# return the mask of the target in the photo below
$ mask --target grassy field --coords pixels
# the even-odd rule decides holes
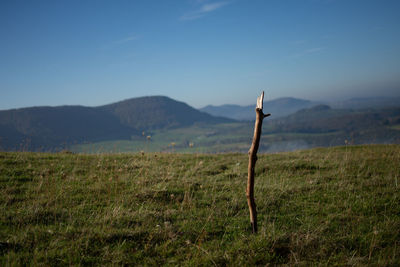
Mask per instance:
[[[251,234],[245,191],[247,171],[247,154],[220,154],[214,155],[153,153],[88,155],[84,154],[0,153],[0,265],[124,265],[180,265],[193,266],[233,265],[237,266],[273,264],[306,265],[355,265],[400,266],[400,145],[380,145],[376,146],[356,146],[316,149],[286,153],[260,155],[256,168],[255,196],[259,215],[259,234]]]
[[[147,152],[164,152],[203,153],[229,152],[234,151],[236,152],[248,150],[249,144],[251,142],[253,131],[253,123],[233,123],[209,125],[195,125],[183,128],[158,130],[147,132],[143,132],[143,136],[139,137],[135,136],[130,140],[114,140],[85,144],[77,144],[67,148],[67,149],[77,153],[110,153],[138,152],[142,151]],[[146,139],[148,135],[151,139]]]
[[[136,153],[142,151],[146,152],[191,153],[247,153],[252,140],[254,128],[254,122],[239,122],[235,123],[217,124],[212,125],[206,124],[198,124],[183,128],[158,130],[143,133],[143,136],[132,136],[130,140],[112,140],[90,143],[75,144],[63,148],[76,153],[89,153],[93,154],[100,153],[120,153],[131,152]],[[370,144],[400,144],[400,133],[398,125],[388,125],[370,128],[366,127],[352,130],[352,131],[344,129],[326,132],[280,132],[276,132],[273,125],[267,123],[263,128],[262,141],[259,150],[265,153],[287,152],[302,149],[308,149],[316,147],[326,147],[341,146],[347,144],[355,145]]]
[[[254,126],[254,122],[240,122],[235,123],[208,125],[196,125],[188,127],[175,129],[157,130],[149,132],[144,132],[144,136],[134,137],[130,140],[114,140],[82,144],[76,144],[66,148],[75,153],[88,153],[90,154],[103,153],[147,152],[211,153],[247,153],[253,137]],[[315,147],[340,145],[344,145],[348,135],[342,132],[320,133],[271,133],[268,131],[270,127],[266,126],[262,137],[265,142],[261,142],[260,151],[271,153],[286,151],[290,151]],[[150,139],[145,138],[149,135]]]

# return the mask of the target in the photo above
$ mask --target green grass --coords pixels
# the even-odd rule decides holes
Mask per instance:
[[[138,265],[174,265],[193,266],[225,265],[246,266],[271,264],[306,265],[351,265],[398,266],[400,262],[400,145],[381,145],[377,146],[353,146],[260,155],[256,167],[255,195],[259,216],[259,234],[251,234],[245,191],[247,175],[247,154],[221,154],[215,155],[154,153],[81,155],[77,154],[11,153],[0,153],[0,265]]]
[[[73,145],[65,148],[76,153],[111,153],[138,152],[142,151],[147,152],[165,152],[196,153],[247,153],[252,139],[254,126],[252,122],[239,122],[235,123],[208,125],[199,124],[183,128],[158,130],[147,132],[142,136],[133,136],[131,140],[112,140],[100,142]],[[317,147],[324,147],[341,146],[347,144],[357,145],[366,144],[400,144],[400,132],[393,126],[360,129],[352,131],[346,130],[319,133],[319,132],[310,133],[296,132],[275,132],[272,124],[265,124],[263,132],[261,145],[259,149],[261,152],[273,153],[287,151],[292,151]],[[145,137],[151,136],[150,141]]]
[[[133,137],[132,140],[114,140],[84,144],[73,145],[67,149],[77,153],[105,153],[138,152],[142,151],[147,152],[173,152],[196,153],[235,152],[247,150],[252,137],[252,125],[248,128],[249,123],[227,123],[229,124],[202,125],[202,124],[176,129],[156,130],[149,132],[145,132],[143,136],[139,137]],[[151,140],[147,140],[147,136],[151,136]]]

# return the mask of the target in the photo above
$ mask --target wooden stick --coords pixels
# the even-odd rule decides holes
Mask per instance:
[[[257,225],[257,214],[255,201],[254,196],[254,178],[255,174],[254,172],[257,159],[257,153],[259,146],[260,139],[263,119],[271,114],[264,114],[262,108],[263,110],[263,105],[264,91],[257,99],[256,114],[256,119],[255,123],[254,134],[252,144],[248,153],[249,154],[248,177],[246,192],[246,195],[249,208],[250,216],[250,220],[253,233],[257,233],[258,230]]]

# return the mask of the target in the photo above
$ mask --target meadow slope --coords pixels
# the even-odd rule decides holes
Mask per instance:
[[[247,154],[170,154],[166,153],[110,154],[93,155],[62,153],[55,154],[18,152],[0,153],[0,265],[110,265],[114,264],[165,265],[237,265],[293,264],[366,265],[392,266],[400,264],[400,145],[375,145],[325,148],[286,153],[260,155],[256,168],[255,196],[259,215],[259,234],[251,234],[245,191],[247,171]]]

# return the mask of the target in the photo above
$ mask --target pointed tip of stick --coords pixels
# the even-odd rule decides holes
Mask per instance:
[[[257,104],[256,108],[259,109],[261,109],[262,111],[263,107],[264,92],[263,90],[261,94],[257,99]]]

